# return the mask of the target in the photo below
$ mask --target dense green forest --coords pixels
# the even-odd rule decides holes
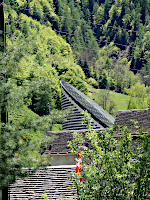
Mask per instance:
[[[59,80],[64,80],[70,83],[86,94],[88,94],[87,82],[96,88],[112,90],[120,93],[129,94],[131,98],[129,108],[144,108],[149,106],[150,78],[150,56],[149,52],[150,48],[150,13],[148,0],[131,1],[127,0],[32,0],[5,0],[4,6],[6,26],[6,55],[3,61],[7,63],[7,73],[8,81],[15,81],[16,88],[32,85],[32,89],[23,99],[23,104],[40,116],[48,114],[48,110],[47,103],[50,102],[51,109],[61,109],[61,92]],[[144,104],[134,100],[139,95],[131,90],[139,91],[140,85],[145,89]]]

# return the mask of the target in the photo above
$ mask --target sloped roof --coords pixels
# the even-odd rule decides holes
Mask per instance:
[[[86,126],[82,124],[83,116],[80,120],[81,115],[81,111],[86,110],[91,114],[95,128],[99,129],[100,128],[105,128],[113,125],[115,120],[113,116],[112,116],[105,110],[91,99],[83,93],[68,83],[64,81],[60,81],[61,85],[62,101],[62,109],[65,109],[72,105],[77,109],[73,110],[73,112],[74,112],[72,116],[70,116],[70,119],[63,123],[63,129],[74,130],[84,129],[87,127]]]
[[[9,188],[9,199],[14,200],[26,200],[24,199],[33,200],[40,200],[43,193],[45,193],[48,195],[48,199],[54,200],[62,198],[65,199],[73,198],[77,199],[77,191],[75,187],[69,187],[71,186],[73,182],[70,178],[71,174],[69,173],[76,170],[75,165],[64,165],[62,166],[49,166],[41,168],[40,168],[32,175],[28,177],[22,178],[18,178],[15,183],[10,185]]]
[[[136,132],[136,130],[133,125],[133,123],[131,123],[131,120],[134,120],[138,122],[137,125],[140,126],[141,129],[145,130],[149,130],[150,128],[150,109],[134,109],[130,110],[121,110],[117,111],[116,117],[115,119],[115,123],[113,123],[121,126],[127,126],[131,129],[132,133]]]
[[[55,135],[56,137],[56,138],[51,144],[52,148],[51,150],[51,154],[60,153],[64,154],[69,153],[71,153],[71,149],[67,147],[68,143],[68,141],[72,141],[73,138],[72,133],[75,131],[69,130],[66,130],[62,131],[51,131],[47,132],[47,135],[52,136],[50,135]],[[85,130],[80,130],[77,132],[84,133],[85,133]]]
[[[117,111],[116,117],[115,120],[115,124],[116,124],[120,126],[127,126],[131,129],[133,137],[134,136],[138,135],[137,134],[136,130],[132,124],[130,120],[133,120],[138,121],[138,125],[144,130],[149,130],[150,128],[150,109],[139,109],[135,110],[121,110]],[[72,138],[72,133],[75,131],[69,130],[66,130],[62,131],[51,131],[47,132],[47,135],[55,135],[57,138],[51,143],[52,147],[51,153],[54,154],[60,153],[62,154],[71,153],[71,149],[70,149],[67,147],[68,143],[68,141],[72,141],[73,137]],[[85,134],[85,130],[77,130],[77,132]],[[120,135],[115,134],[115,137],[120,137]],[[99,130],[101,130],[100,128]]]

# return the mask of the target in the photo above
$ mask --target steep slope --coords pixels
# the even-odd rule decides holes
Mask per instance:
[[[149,10],[147,9],[148,1],[139,1],[138,5],[133,1],[123,0],[119,1],[105,0],[100,1],[94,0],[55,0],[57,1],[47,0],[19,0],[15,1],[11,0],[6,0],[4,8],[5,10],[5,19],[10,23],[7,27],[7,46],[8,52],[13,51],[13,54],[9,53],[9,61],[7,64],[10,70],[9,77],[17,79],[18,86],[27,80],[33,81],[41,79],[40,92],[35,89],[29,99],[31,99],[30,108],[40,115],[47,114],[47,102],[49,101],[52,108],[60,108],[60,88],[59,79],[64,80],[86,93],[88,92],[84,77],[96,79],[96,86],[102,89],[106,88],[122,93],[126,93],[126,89],[130,88],[138,82],[143,83],[147,86],[150,86],[149,57],[150,40],[149,27]],[[42,80],[51,81],[42,86]],[[44,108],[39,108],[43,98],[44,104]]]
[[[26,81],[30,81],[31,85],[35,84],[34,90],[28,98],[28,102],[32,110],[41,115],[47,114],[47,104],[49,101],[51,105],[51,109],[56,108],[60,108],[60,88],[59,79],[65,80],[71,83],[75,86],[79,88],[84,92],[87,93],[87,87],[85,81],[85,76],[83,71],[80,66],[76,64],[73,55],[72,50],[69,44],[67,44],[65,40],[51,28],[51,23],[47,20],[46,22],[44,12],[50,12],[52,16],[56,16],[54,13],[53,4],[47,1],[41,1],[39,2],[33,1],[28,5],[29,2],[19,1],[15,4],[15,2],[10,1],[6,1],[5,10],[5,20],[8,20],[9,24],[7,27],[7,55],[5,59],[7,63],[8,75],[10,79],[15,79],[17,82],[17,86],[22,86]],[[40,107],[42,102],[42,108]],[[26,7],[29,6],[29,9]],[[37,80],[37,84],[35,83]]]

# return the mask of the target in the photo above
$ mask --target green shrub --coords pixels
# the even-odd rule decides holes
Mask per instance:
[[[48,197],[49,196],[45,193],[43,194],[42,195],[42,199],[45,200],[49,200]],[[66,199],[62,198],[64,199],[60,198],[57,200],[76,200],[72,198],[66,198],[68,199],[64,198]]]
[[[48,196],[45,192],[43,195],[42,193],[42,199],[44,200],[48,200]]]
[[[64,199],[57,199],[60,200],[76,200],[72,198],[66,198],[68,199],[64,198],[66,199],[62,198]]]
[[[95,88],[98,88],[98,84],[96,80],[94,78],[90,78],[86,81]]]
[[[91,127],[91,122],[86,112],[85,111],[86,116],[85,120],[88,125],[88,128],[85,134],[76,132],[73,133],[73,139],[68,146],[72,148],[72,152],[77,154],[80,148],[83,163],[82,164],[83,167],[82,172],[83,182],[80,182],[78,176],[77,178],[76,173],[72,173],[72,177],[74,185],[77,189],[79,197],[85,200],[116,199],[123,200],[138,199],[150,199],[150,181],[149,177],[150,171],[150,132],[145,134],[142,130],[138,129],[139,133],[139,140],[136,144],[136,152],[133,148],[132,138],[130,130],[126,127],[114,127],[108,128],[104,130],[98,131],[94,131]],[[116,130],[118,135],[120,135],[118,140],[115,136]]]

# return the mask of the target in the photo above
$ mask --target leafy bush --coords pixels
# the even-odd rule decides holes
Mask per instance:
[[[43,195],[42,193],[42,199],[47,200],[48,200],[48,196],[45,192]]]
[[[87,81],[87,82],[95,88],[98,88],[98,84],[96,80],[95,79],[90,77]]]
[[[60,200],[76,200],[72,198],[68,198],[66,199],[57,199]]]
[[[147,94],[147,92],[148,88],[144,86],[146,85],[142,84],[142,85],[138,83],[136,84],[129,89],[126,90],[127,94],[131,97],[130,98],[128,102],[128,109],[143,109],[148,107],[148,98],[149,98]]]
[[[42,199],[44,200],[48,200],[48,196],[45,192],[43,195],[42,193]],[[63,199],[62,198],[57,200],[76,200],[72,198],[69,198],[65,199],[67,198]]]
[[[125,200],[134,199],[150,199],[150,181],[149,177],[150,167],[150,151],[149,147],[150,139],[150,133],[144,133],[141,129],[137,130],[140,132],[139,139],[136,143],[135,150],[133,150],[133,145],[132,138],[130,130],[126,127],[111,127],[111,128],[99,131],[94,131],[91,127],[91,122],[86,112],[86,116],[85,120],[88,125],[88,128],[85,134],[81,133],[73,132],[73,141],[70,142],[68,146],[72,148],[72,152],[77,154],[80,148],[83,165],[82,173],[83,179],[81,183],[75,173],[72,174],[72,178],[77,189],[79,197],[83,199],[89,200],[110,199],[127,199]],[[116,131],[119,138],[118,140],[115,135]]]

